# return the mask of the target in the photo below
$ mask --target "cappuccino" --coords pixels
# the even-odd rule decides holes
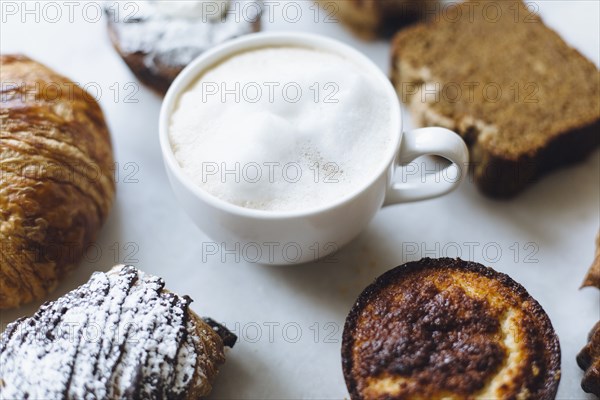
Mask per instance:
[[[382,166],[383,158],[397,133],[392,131],[391,113],[395,110],[384,85],[365,68],[355,62],[335,53],[309,48],[289,46],[251,49],[227,58],[203,73],[181,94],[170,117],[169,136],[172,151],[183,172],[205,191],[222,200],[242,207],[271,211],[287,211],[310,210],[329,205],[360,190],[371,181]]]

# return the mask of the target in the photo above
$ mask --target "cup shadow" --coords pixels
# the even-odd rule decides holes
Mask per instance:
[[[243,399],[243,397],[239,397],[239,393],[256,392],[257,388],[261,388],[263,392],[262,396],[266,399],[269,393],[285,393],[285,387],[284,382],[280,382],[276,379],[271,379],[267,382],[263,381],[262,373],[271,367],[262,356],[262,352],[252,352],[252,354],[241,354],[237,346],[226,354],[227,360],[220,368],[214,387],[207,399],[218,400],[218,399],[229,400]]]
[[[259,265],[255,267],[265,269],[268,276],[279,284],[286,284],[292,292],[302,294],[306,303],[302,306],[307,308],[312,307],[319,310],[326,309],[337,319],[345,317],[359,293],[378,276],[384,272],[400,264],[397,252],[394,248],[394,241],[372,223],[359,236],[330,257],[325,259],[301,265],[281,266]]]
[[[569,233],[564,230],[548,229],[557,224],[565,226],[595,217],[600,224],[598,205],[600,201],[600,151],[596,151],[586,160],[581,163],[556,171],[544,177],[514,199],[501,201],[487,198],[480,194],[471,182],[465,182],[460,190],[450,198],[444,200],[444,209],[452,211],[459,215],[466,212],[470,217],[461,222],[468,226],[484,223],[489,224],[498,223],[518,230],[518,234],[536,241],[543,248],[560,245]],[[334,316],[345,318],[353,303],[362,290],[384,272],[408,261],[409,254],[403,254],[397,238],[410,239],[410,227],[398,226],[394,230],[381,224],[373,222],[356,238],[337,252],[332,258],[296,266],[282,266],[256,265],[266,271],[266,276],[280,284],[288,285],[292,292],[302,294],[308,306],[328,309]],[[375,219],[385,218],[386,209],[380,211]],[[484,215],[487,222],[478,220],[478,215]],[[432,231],[430,240],[435,240],[436,234]],[[458,224],[457,217],[452,218]],[[440,203],[431,206],[439,207]]]

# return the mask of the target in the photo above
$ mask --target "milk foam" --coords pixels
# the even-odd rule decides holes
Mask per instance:
[[[230,203],[248,208],[277,211],[307,210],[330,204],[356,191],[372,179],[392,141],[391,120],[392,104],[383,86],[361,66],[337,54],[302,47],[269,47],[247,51],[228,59],[206,72],[181,95],[170,120],[169,136],[174,155],[183,171],[198,185],[211,194]]]

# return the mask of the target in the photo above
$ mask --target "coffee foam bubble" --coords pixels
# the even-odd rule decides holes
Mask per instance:
[[[181,168],[195,183],[214,196],[233,204],[249,208],[278,211],[306,210],[330,204],[356,191],[372,179],[392,141],[391,120],[392,104],[382,84],[356,63],[336,54],[300,47],[268,47],[249,51],[235,55],[206,72],[182,94],[171,117],[169,133],[172,149]],[[262,88],[262,94],[257,97],[257,87]]]

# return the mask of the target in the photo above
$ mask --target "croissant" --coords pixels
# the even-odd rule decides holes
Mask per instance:
[[[77,265],[86,246],[94,240],[110,209],[114,198],[115,186],[112,176],[113,158],[109,134],[101,109],[93,97],[73,82],[23,55],[0,55],[1,98],[0,111],[0,309],[14,307],[41,298],[54,288],[62,277]]]
[[[43,305],[32,317],[19,320],[9,325],[0,337],[0,392],[6,399],[54,399],[58,400],[83,399],[196,399],[210,393],[219,366],[225,361],[224,346],[232,347],[237,338],[225,328],[211,320],[204,321],[188,308],[192,300],[187,296],[180,296],[164,289],[165,282],[161,278],[144,273],[131,266],[119,265],[107,273],[95,272],[88,282],[55,301]]]

